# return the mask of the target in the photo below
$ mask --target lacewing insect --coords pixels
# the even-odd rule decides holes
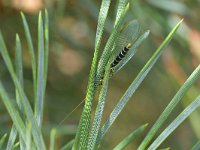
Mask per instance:
[[[115,72],[114,69],[116,66],[120,65],[121,60],[122,61],[129,51],[130,47],[131,48],[138,37],[140,28],[139,23],[135,20],[128,22],[122,29],[120,33],[120,35],[116,43],[116,47],[112,52],[113,56],[113,60],[110,67],[111,71],[110,72],[110,77],[114,75]],[[102,76],[100,80],[99,85],[101,85],[102,84],[103,76]]]
[[[133,45],[138,37],[140,28],[139,23],[135,20],[128,22],[123,28],[121,32],[118,40],[116,44],[116,50],[113,51],[114,55],[114,59],[115,58],[111,64],[111,69],[118,65],[121,61],[127,54],[129,50]]]

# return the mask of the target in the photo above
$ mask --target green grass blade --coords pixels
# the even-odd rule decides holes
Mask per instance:
[[[190,123],[195,135],[200,139],[200,132],[199,128],[200,120],[200,116],[199,118],[200,112],[198,111],[196,111],[192,113],[188,119],[189,119]],[[183,99],[187,99],[187,102],[183,100],[182,102],[183,108],[186,108],[189,102],[193,102],[192,101],[199,93],[198,88],[194,88],[196,87],[194,85],[187,93],[185,98]],[[179,82],[179,86],[180,88],[180,84]]]
[[[3,135],[0,140],[0,149],[3,149],[3,146],[5,141],[7,137],[7,133]]]
[[[34,140],[35,143],[38,149],[43,149],[43,150],[47,149],[45,147],[43,138],[41,132],[38,127],[31,107],[27,97],[15,73],[11,60],[9,55],[4,41],[1,32],[0,35],[0,51],[7,67],[13,81],[15,86],[19,93],[20,99],[20,101],[23,106],[25,115],[27,116],[27,120],[32,124],[32,133]]]
[[[121,150],[125,149],[126,145],[127,146],[141,135],[148,125],[149,124],[145,124],[141,126],[135,130],[131,133],[118,144],[113,150]]]
[[[42,122],[43,118],[44,101],[45,91],[45,83],[44,76],[45,78],[44,72],[45,67],[44,44],[44,36],[43,21],[41,12],[39,13],[38,22],[38,59],[37,82],[37,95],[35,103],[35,114],[37,122],[39,127],[41,127]]]
[[[96,31],[95,46],[95,51],[99,50],[99,48],[100,46],[103,33],[106,19],[108,14],[108,11],[110,6],[111,0],[103,0],[101,6],[98,18],[97,31]]]
[[[23,64],[22,49],[21,42],[19,37],[17,33],[16,38],[16,50],[15,54],[16,52],[15,56],[16,54],[15,58],[16,56],[15,64],[16,74],[18,79],[20,83],[22,88],[24,89],[23,71]],[[24,120],[24,110],[20,101],[20,98],[18,90],[16,90],[16,99],[20,112],[20,114],[23,120]],[[25,143],[24,142],[21,136],[19,136],[20,148],[23,150],[24,148]]]
[[[24,149],[28,150],[32,150],[36,148],[34,147],[36,146],[32,145],[31,132],[32,129],[30,124],[28,122],[26,129],[26,140],[25,142],[26,148]]]
[[[128,0],[119,0],[118,4],[116,17],[115,22],[115,26],[117,24],[120,19],[120,18],[123,13],[126,6],[128,2]]]
[[[61,150],[71,150],[74,142],[74,139],[72,140],[62,147]]]
[[[50,135],[50,150],[55,150],[55,146],[56,132],[57,132],[56,129],[52,129]]]
[[[31,58],[32,69],[33,81],[34,95],[36,99],[37,84],[37,75],[36,71],[37,72],[35,53],[32,40],[30,32],[27,21],[23,13],[21,11],[21,15],[24,28],[26,38],[28,46],[29,53]]]
[[[148,133],[144,140],[142,142],[140,146],[139,145],[139,150],[142,150],[146,148],[149,143],[155,135],[158,130],[164,122],[168,117],[177,104],[179,103],[181,99],[192,86],[197,80],[200,76],[200,64],[193,72],[190,76],[182,86],[176,94],[171,101],[167,106],[155,123],[151,129]]]
[[[43,88],[46,88],[47,77],[48,71],[48,64],[49,50],[49,21],[48,12],[46,8],[45,12],[45,16],[44,31],[44,38],[45,46],[44,44],[45,48],[45,52],[43,53],[45,53],[44,60],[45,58],[45,62],[44,69],[45,67],[44,72],[44,79],[45,85],[44,85],[45,87]]]
[[[149,147],[148,150],[156,150],[163,141],[178,127],[192,112],[200,106],[200,96],[198,96],[189,106],[185,108],[183,112],[166,128],[153,142]]]
[[[22,55],[22,51],[20,39],[17,33],[16,38],[16,42],[15,63],[16,73],[20,83],[23,88],[23,70],[22,59],[23,61]],[[7,143],[7,147],[6,150],[11,150],[15,142],[15,140],[17,136],[17,130],[15,126],[13,124],[9,138]],[[24,110],[23,112],[22,106],[19,99],[19,94],[17,90],[16,91],[16,99],[20,112],[20,114],[22,118],[24,117],[23,114]],[[20,146],[22,150],[23,150],[23,145],[24,145],[22,137],[20,135]]]
[[[192,148],[191,150],[200,150],[200,141],[198,141]]]
[[[111,126],[122,110],[133,94],[139,86],[150,71],[162,53],[165,48],[168,44],[172,38],[172,37],[175,33],[182,21],[180,21],[172,30],[169,34],[156,51],[146,64],[142,69],[134,80],[129,87],[125,93],[117,104],[116,106],[103,126],[100,133],[98,137],[99,141],[101,140],[107,131]]]
[[[85,104],[83,110],[79,124],[78,130],[76,135],[75,140],[73,147],[73,149],[77,150],[78,149],[85,149],[86,145],[88,141],[88,137],[90,128],[91,112],[93,99],[94,99],[95,87],[94,82],[95,84],[95,79],[97,67],[97,64],[99,49],[102,37],[104,27],[106,18],[107,18],[107,15],[110,4],[110,0],[103,0],[101,6],[99,14],[97,29],[96,35],[95,46],[95,50],[90,72],[89,77],[88,85],[87,89],[86,98]]]
[[[17,33],[16,38],[16,51],[15,62],[16,74],[23,89],[24,85],[23,76],[23,64],[22,59],[23,61],[22,55],[22,51],[21,42],[19,37]],[[20,108],[22,107],[20,103],[20,101],[18,101],[18,104]],[[18,98],[19,100],[19,97],[17,96]],[[15,94],[17,95],[18,95],[19,94]],[[17,93],[17,91],[15,92]]]
[[[103,52],[99,62],[98,65],[96,81],[98,84],[103,75],[105,70],[105,68],[107,64],[111,54],[111,51],[113,48],[117,39],[118,39],[120,31],[120,27],[121,27],[125,16],[129,8],[129,7],[128,3],[120,17],[119,21],[116,24],[113,30],[112,31],[110,36],[106,44]]]
[[[101,90],[99,96],[99,98],[95,114],[92,127],[89,138],[88,145],[87,149],[90,150],[94,150],[96,146],[96,142],[97,138],[100,128],[101,120],[102,120],[103,112],[105,104],[105,100],[108,86],[108,82],[110,71],[110,64],[112,63],[108,63],[106,69],[105,75],[103,79],[103,82]]]
[[[25,141],[26,138],[25,137],[25,132],[24,132],[26,129],[24,124],[19,114],[19,113],[14,106],[14,105],[11,101],[0,80],[0,94],[3,102],[9,114],[12,119],[12,120],[18,131],[19,135],[21,135]]]
[[[16,129],[15,125],[13,125],[11,130],[7,144],[6,150],[12,150],[13,146],[14,146],[17,135],[17,127]]]
[[[13,147],[12,150],[14,150],[18,148],[20,144],[19,143],[18,141]]]

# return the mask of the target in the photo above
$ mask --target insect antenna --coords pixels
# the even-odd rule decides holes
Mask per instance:
[[[67,115],[64,119],[60,121],[60,123],[55,127],[57,128],[61,126],[73,113],[75,110],[85,102],[85,99],[83,99],[72,111],[68,114]]]

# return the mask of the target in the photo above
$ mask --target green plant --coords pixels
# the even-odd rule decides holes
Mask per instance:
[[[12,63],[7,49],[1,33],[0,34],[0,50],[3,58],[13,81],[16,90],[16,102],[12,101],[10,99],[1,81],[0,84],[0,93],[3,101],[13,121],[13,127],[12,127],[7,146],[8,150],[14,147],[17,135],[19,135],[19,144],[21,149],[46,149],[43,137],[41,131],[41,126],[43,115],[44,100],[44,96],[46,84],[47,73],[48,55],[48,40],[49,42],[48,33],[48,15],[46,10],[45,13],[45,22],[43,25],[42,13],[39,14],[38,23],[38,60],[36,64],[35,54],[30,33],[27,22],[22,12],[21,13],[25,31],[26,36],[29,48],[29,50],[32,62],[33,82],[34,87],[33,94],[34,92],[35,111],[33,112],[32,108],[23,88],[23,78],[22,55],[22,51],[20,39],[18,35],[16,35],[16,64],[15,69]],[[17,101],[18,107],[14,106]],[[33,142],[30,141],[33,137]]]
[[[116,106],[101,130],[100,126],[104,108],[109,76],[110,70],[110,65],[113,60],[112,54],[115,53],[114,48],[116,40],[118,37],[120,30],[119,26],[122,24],[124,16],[126,13],[129,6],[126,1],[119,1],[119,5],[116,17],[116,20],[114,28],[106,44],[99,62],[98,61],[99,43],[100,43],[103,31],[103,25],[107,16],[109,5],[108,1],[102,1],[102,3],[99,15],[96,38],[95,51],[92,63],[89,79],[85,104],[81,118],[73,147],[73,149],[96,149],[101,141],[106,132],[112,124],[132,95],[141,83],[157,60],[163,51],[163,49],[167,46],[173,35],[179,26],[182,21],[177,24],[164,41],[161,45],[156,51],[143,68],[127,90]],[[154,125],[147,136],[142,142],[138,149],[146,149],[150,141],[174,108],[189,89],[194,82],[199,78],[199,65],[172,100],[158,120]],[[103,83],[100,91],[99,98],[94,118],[92,122],[92,128],[90,128],[91,116],[92,103],[94,98],[94,95],[96,88],[95,84],[100,80],[103,75]],[[171,123],[177,125],[181,123],[185,118],[182,116],[186,116],[191,113],[195,108],[191,106],[199,106],[199,96],[192,104],[187,107],[185,111],[173,122]],[[149,147],[156,149],[159,144],[155,145]],[[186,115],[181,115],[186,111],[188,114]],[[171,133],[173,131],[172,129],[167,133]],[[159,140],[161,141],[167,137]]]
[[[109,0],[102,0],[98,21],[95,43],[95,47],[94,56],[92,62],[86,94],[85,103],[76,134],[75,139],[71,141],[61,148],[62,150],[71,149],[86,149],[91,150],[100,148],[101,141],[124,107],[150,71],[169,43],[180,25],[182,20],[175,26],[158,48],[144,66],[133,81],[124,94],[118,102],[105,123],[101,126],[104,107],[106,100],[108,85],[110,76],[115,74],[120,69],[121,69],[134,54],[138,46],[147,38],[149,31],[144,32],[135,42],[129,50],[125,57],[119,63],[116,69],[111,67],[112,64],[119,52],[120,51],[116,48],[120,38],[126,14],[129,9],[129,4],[127,0],[119,0],[116,17],[113,29],[106,43],[101,56],[99,56],[100,46],[102,40],[104,28],[111,1]],[[20,39],[18,35],[16,35],[16,61],[15,70],[2,36],[0,33],[0,51],[14,83],[16,91],[16,101],[11,100],[8,93],[5,89],[2,82],[0,82],[0,94],[3,102],[13,122],[13,126],[11,130],[7,144],[7,150],[16,148],[20,145],[20,149],[32,149],[45,150],[46,147],[42,133],[42,127],[44,100],[47,77],[48,55],[49,44],[48,17],[47,11],[45,11],[44,23],[41,12],[39,15],[38,22],[38,55],[36,58],[31,37],[27,22],[23,13],[21,13],[30,55],[31,59],[33,78],[34,112],[31,107],[30,102],[27,97],[23,87],[22,49]],[[197,67],[175,95],[153,126],[142,141],[138,148],[139,150],[150,149],[157,149],[160,144],[200,105],[200,96],[199,96],[181,112],[175,120],[171,122],[169,126],[154,140],[155,135],[182,98],[192,86],[200,77],[200,65]],[[114,149],[116,150],[125,148],[130,143],[141,135],[148,125],[146,123],[135,130],[120,142]],[[98,103],[95,112],[94,120],[91,119],[91,114],[93,105],[94,97],[99,88],[100,92],[98,96]],[[54,128],[51,133],[49,150],[55,149],[56,131]],[[0,139],[0,147],[5,143],[6,134]],[[194,145],[193,149],[198,149],[199,145],[199,140],[196,145]],[[133,32],[137,32],[133,29],[128,31]],[[20,138],[16,138],[18,134]]]

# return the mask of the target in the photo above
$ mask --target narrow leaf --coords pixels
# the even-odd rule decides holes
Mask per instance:
[[[166,128],[154,141],[149,147],[148,150],[156,150],[163,141],[178,127],[192,112],[200,106],[200,96],[198,96],[189,106],[185,108],[183,112]]]
[[[102,121],[103,112],[105,104],[105,100],[108,86],[108,82],[110,71],[110,64],[112,63],[108,63],[106,69],[105,75],[103,79],[103,82],[101,90],[99,96],[99,98],[95,114],[92,127],[89,138],[88,146],[87,148],[88,150],[92,150],[95,149],[97,137],[100,129],[101,119]]]
[[[35,113],[37,122],[39,127],[41,127],[43,116],[44,102],[45,88],[44,71],[45,67],[44,52],[44,36],[43,21],[41,12],[39,13],[38,22],[38,59],[37,82],[37,95],[35,103]]]
[[[15,73],[11,60],[9,55],[4,41],[1,32],[0,35],[0,51],[10,74],[15,86],[19,93],[20,99],[20,101],[23,106],[25,113],[27,117],[27,119],[32,125],[32,133],[34,140],[35,143],[39,150],[40,149],[46,149],[44,143],[41,132],[38,127],[36,123],[35,118],[33,114],[33,112],[28,99],[27,98],[21,85]]]
[[[103,33],[106,19],[108,14],[108,11],[110,6],[111,0],[103,0],[101,4],[101,7],[99,12],[97,28],[95,42],[95,51],[99,49]]]
[[[13,125],[11,130],[7,144],[6,150],[11,150],[13,148],[17,135],[17,127],[16,129],[15,125]]]
[[[17,149],[20,145],[18,141],[13,147],[12,150],[13,150]]]
[[[20,39],[17,33],[16,36],[16,43],[15,62],[16,74],[19,81],[22,87],[23,87],[23,67],[22,62],[23,58],[22,57],[22,51]],[[6,150],[11,150],[15,142],[15,140],[17,136],[17,130],[15,126],[13,125],[11,130],[7,144],[7,146]],[[24,111],[20,102],[19,95],[18,91],[16,89],[16,98],[17,104],[19,108],[21,117],[24,118],[23,114]],[[22,150],[23,148],[21,147],[25,144],[23,144],[23,140],[21,136],[20,137],[20,144],[21,142],[20,146]]]
[[[126,146],[127,146],[131,143],[141,135],[148,125],[149,124],[144,124],[146,125],[143,125],[138,128],[131,133],[118,144],[113,150],[122,150],[126,148]]]
[[[145,138],[139,147],[139,150],[142,150],[146,148],[149,143],[155,135],[158,130],[161,126],[166,120],[172,111],[177,105],[180,101],[181,99],[192,86],[197,80],[200,76],[200,64],[193,72],[190,76],[182,86],[176,94],[171,101],[167,106],[160,116],[154,124],[152,128],[150,130]]]
[[[192,148],[191,150],[200,150],[200,141],[198,141]]]
[[[128,0],[119,0],[118,5],[116,17],[115,22],[115,26],[117,24],[121,16],[122,15],[125,8],[128,2]]]
[[[44,38],[45,42],[44,40],[45,43],[44,48],[45,46],[45,50],[44,54],[45,52],[44,56],[45,54],[44,59],[44,65],[45,63],[44,68],[44,90],[46,90],[47,75],[48,73],[48,65],[49,49],[49,21],[48,12],[46,8],[45,12],[45,16],[44,31]]]
[[[19,112],[18,112],[9,98],[7,93],[4,88],[0,80],[0,94],[3,102],[9,114],[12,119],[13,122],[17,129],[19,133],[19,135],[21,135],[25,141],[26,137],[25,139],[25,134],[24,132],[26,129],[24,124],[19,114]]]
[[[0,140],[0,149],[3,149],[3,146],[7,136],[7,133],[3,135]]]
[[[50,135],[50,150],[55,150],[55,145],[56,133],[56,129],[52,129]]]
[[[20,39],[18,33],[16,36],[16,47],[15,62],[16,74],[22,87],[24,86],[23,75],[23,64],[22,59],[23,61],[22,52],[22,48]],[[20,108],[22,107],[19,101],[18,100],[18,104]],[[17,94],[17,91],[16,92]]]
[[[32,129],[31,124],[28,123],[26,129],[26,139],[25,144],[26,148],[24,149],[29,150],[35,149],[35,146],[32,145],[31,132]]]
[[[35,53],[32,40],[30,32],[27,21],[23,13],[21,11],[21,15],[24,28],[26,38],[28,46],[28,50],[31,58],[32,70],[33,79],[34,95],[36,99],[37,84],[37,81],[36,76],[37,78],[36,69],[37,68],[36,65]]]
[[[21,42],[19,37],[17,33],[16,38],[16,53],[15,51],[16,55],[15,53],[16,57],[15,55],[16,59],[15,64],[16,71],[16,75],[22,88],[24,89],[23,71],[23,64],[22,60],[23,62],[22,49]],[[25,116],[24,117],[24,113],[25,115],[23,107],[20,101],[19,91],[16,88],[16,99],[20,112],[20,114],[23,120],[24,120]],[[21,136],[19,136],[20,148],[23,150],[25,147],[24,148],[25,144]]]
[[[74,142],[74,139],[72,140],[62,147],[61,150],[71,150]]]

